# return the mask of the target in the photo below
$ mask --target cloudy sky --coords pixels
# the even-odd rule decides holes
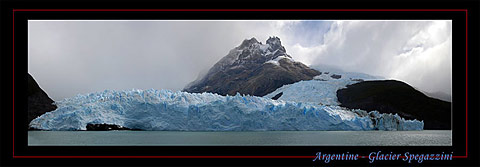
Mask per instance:
[[[442,92],[451,94],[452,23],[446,20],[424,21],[337,21],[333,20],[321,21],[290,21],[286,20],[278,21],[39,21],[29,21],[28,71],[52,99],[59,100],[81,93],[88,93],[107,89],[116,90],[137,88],[142,89],[164,89],[181,90],[184,86],[198,77],[199,73],[206,71],[216,62],[245,39],[254,37],[264,43],[269,36],[279,36],[289,55],[297,61],[310,65],[324,65],[335,66],[345,71],[360,72],[403,81],[421,90],[429,92]]]

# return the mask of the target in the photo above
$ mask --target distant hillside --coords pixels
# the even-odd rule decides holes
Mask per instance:
[[[27,111],[28,118],[27,120],[29,124],[33,119],[47,112],[55,110],[57,106],[51,103],[55,102],[50,98],[48,96],[39,86],[37,83],[29,73],[27,77],[28,83],[27,87],[28,91],[27,93],[28,99],[28,104],[27,102],[28,107]]]
[[[451,100],[451,95],[448,94],[443,92],[434,92],[432,93],[423,91],[424,94],[430,97],[438,99],[449,102],[451,102],[452,98]]]
[[[360,109],[369,111],[376,110],[382,113],[397,113],[406,119],[411,119],[424,120],[425,125],[424,129],[451,129],[451,103],[426,96],[426,95],[407,84],[396,80],[386,80],[382,81],[367,81],[349,85],[344,89],[337,90],[337,98],[341,105],[339,106],[355,109]]]

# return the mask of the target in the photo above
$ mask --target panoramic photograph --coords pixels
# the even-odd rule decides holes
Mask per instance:
[[[24,78],[28,80],[28,146],[452,146],[452,20],[28,20],[28,73]]]

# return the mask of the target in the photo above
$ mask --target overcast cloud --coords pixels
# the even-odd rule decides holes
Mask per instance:
[[[133,89],[163,89],[180,90],[187,84],[196,79],[199,73],[206,71],[216,62],[245,39],[253,37],[264,43],[269,36],[279,36],[289,55],[296,60],[309,65],[324,64],[336,66],[346,71],[360,72],[404,81],[415,87],[428,92],[444,92],[450,95],[451,87],[451,21],[29,21],[29,40],[28,71],[52,99],[59,100],[81,93],[88,93],[108,89],[112,90]]]

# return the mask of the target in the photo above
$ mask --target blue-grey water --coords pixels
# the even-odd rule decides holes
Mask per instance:
[[[255,132],[193,132],[171,131],[28,131],[28,145],[31,146],[452,146],[452,131],[448,130],[424,130],[422,131],[277,131]]]

